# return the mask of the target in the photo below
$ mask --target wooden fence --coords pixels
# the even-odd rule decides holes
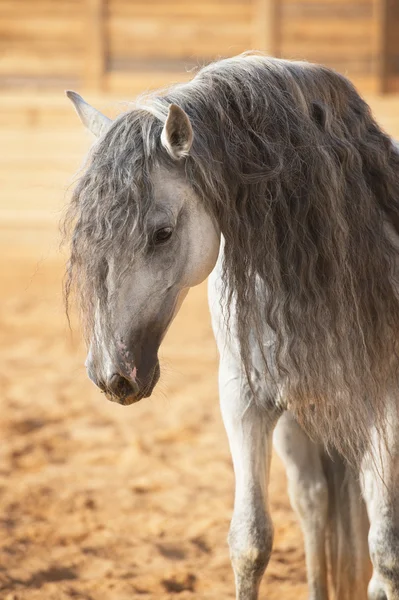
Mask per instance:
[[[346,74],[363,89],[384,92],[399,89],[399,0],[6,0],[0,0],[0,87],[14,86],[56,87],[73,85],[100,91],[117,91],[133,89],[135,80],[143,87],[153,87],[188,77],[187,71],[194,66],[222,56],[228,56],[256,48],[276,56],[321,62]]]

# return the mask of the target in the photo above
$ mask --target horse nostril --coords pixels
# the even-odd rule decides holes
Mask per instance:
[[[107,390],[105,383],[101,380],[97,382],[96,383],[96,384],[98,387],[102,392],[106,392],[106,388]]]
[[[133,386],[129,381],[119,374],[114,373],[110,378],[107,384],[107,390],[119,398],[123,398],[132,394],[136,391]]]

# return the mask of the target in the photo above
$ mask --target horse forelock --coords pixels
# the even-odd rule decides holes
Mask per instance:
[[[169,103],[180,105],[188,114],[194,130],[193,147],[184,164],[188,180],[216,218],[225,239],[223,280],[230,301],[234,298],[236,324],[243,366],[251,383],[253,347],[247,332],[251,331],[262,354],[265,323],[275,332],[275,362],[291,408],[311,433],[317,433],[325,443],[331,443],[355,461],[369,440],[370,422],[384,429],[384,400],[390,387],[397,386],[399,307],[395,284],[398,250],[386,230],[387,221],[399,232],[399,157],[390,140],[376,124],[366,103],[344,77],[316,65],[248,55],[218,62],[202,69],[190,83],[173,87],[157,97],[152,97],[118,120],[95,149],[92,159],[74,194],[70,213],[76,221],[72,244],[72,268],[87,281],[101,282],[100,257],[120,247],[123,238],[133,245],[151,203],[150,167],[158,160],[168,161],[158,141]],[[265,354],[265,377],[274,370]],[[259,294],[258,280],[263,282],[269,293]],[[96,288],[90,283],[88,295]]]
[[[107,307],[108,293],[106,282],[109,260],[118,266],[120,277],[131,265],[135,257],[147,244],[145,223],[152,202],[151,170],[161,123],[152,115],[138,107],[117,118],[106,133],[92,148],[84,168],[76,184],[64,222],[64,237],[70,240],[70,255],[65,287],[67,306],[71,290],[75,289],[86,336],[89,342],[94,333],[95,314],[98,308]]]

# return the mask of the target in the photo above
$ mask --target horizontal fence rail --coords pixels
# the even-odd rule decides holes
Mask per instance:
[[[14,88],[20,86],[43,87],[79,86],[100,92],[127,90],[160,86],[172,81],[188,79],[192,69],[217,58],[236,54],[249,49],[259,49],[271,55],[322,63],[344,73],[365,90],[383,92],[399,90],[399,0],[34,0],[0,0],[0,86]]]

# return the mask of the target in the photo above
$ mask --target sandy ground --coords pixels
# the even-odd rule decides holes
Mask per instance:
[[[162,353],[163,378],[154,396],[128,408],[108,403],[87,379],[83,368],[84,350],[78,331],[69,332],[61,303],[62,255],[57,255],[55,223],[69,182],[89,141],[79,128],[64,124],[61,117],[55,126],[27,128],[4,122],[0,140],[0,218],[0,382],[1,386],[0,507],[0,600],[130,600],[134,598],[218,599],[235,597],[226,541],[233,500],[233,473],[227,443],[219,413],[216,378],[217,355],[210,327],[204,285],[191,292],[165,342]],[[287,499],[285,475],[277,458],[273,459],[270,494],[275,533],[273,555],[261,589],[261,597],[270,600],[303,600],[307,597],[302,537]],[[373,101],[383,124],[398,135],[399,101]]]

